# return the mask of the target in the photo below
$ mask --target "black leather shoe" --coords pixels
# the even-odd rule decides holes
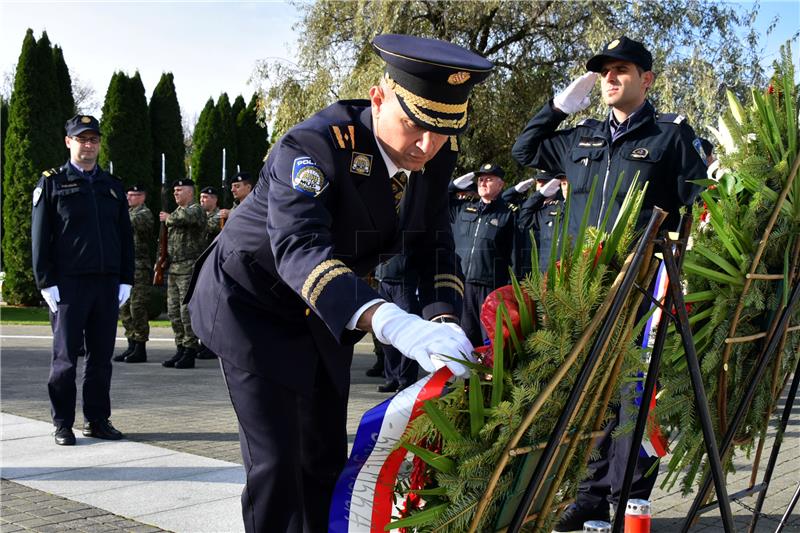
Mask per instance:
[[[83,435],[87,437],[91,437],[108,440],[121,440],[124,436],[121,432],[114,428],[109,420],[99,420],[101,421],[87,422],[85,423],[83,429]]]
[[[112,360],[118,362],[124,361],[126,357],[133,353],[135,341],[128,339],[128,348],[119,354],[112,357]]]
[[[76,438],[71,427],[61,426],[62,427],[57,427],[55,433],[54,432],[55,443],[62,446],[75,445],[76,441]]]
[[[124,359],[124,362],[129,363],[141,363],[147,361],[147,355],[145,345],[145,343],[143,342],[134,341],[134,348],[132,352]]]
[[[366,376],[371,377],[383,377],[384,373],[384,364],[382,360],[377,361],[372,367],[365,371]]]
[[[169,359],[162,362],[162,366],[170,368],[174,367],[176,362],[180,360],[183,356],[185,348],[180,345],[177,349],[175,354]]]
[[[390,383],[386,383],[377,387],[377,391],[383,393],[393,393],[399,390],[399,384],[396,382],[392,382]]]
[[[196,358],[206,360],[217,359],[217,355],[206,347],[204,345],[197,353]]]
[[[177,369],[182,369],[195,368],[195,361],[197,354],[196,350],[192,348],[185,348],[184,350],[183,357],[176,362],[175,361],[174,367]]]
[[[601,508],[585,508],[572,503],[564,512],[552,531],[562,533],[577,531],[575,532],[583,532],[583,526],[586,521],[601,521],[610,522],[610,514],[607,504]]]

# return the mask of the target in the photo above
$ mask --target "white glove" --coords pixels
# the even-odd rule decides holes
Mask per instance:
[[[556,179],[554,178],[549,181],[539,189],[539,192],[546,198],[552,197],[556,194],[560,187],[561,183],[560,179]]]
[[[60,300],[60,296],[58,288],[56,285],[49,287],[45,288],[40,291],[45,301],[50,309],[53,313],[57,313],[58,310],[57,305]]]
[[[453,183],[457,188],[462,190],[467,188],[471,185],[473,181],[475,176],[475,172],[470,172],[466,174],[454,179]]]
[[[514,188],[518,193],[525,193],[535,182],[535,178],[530,178],[520,182],[515,185]]]
[[[472,361],[472,345],[461,328],[454,324],[430,322],[404,311],[391,302],[379,305],[372,318],[373,333],[380,342],[394,346],[405,356],[418,362],[421,367],[429,373],[446,366],[457,376],[464,377],[470,375],[466,366],[449,358]]]
[[[599,75],[595,72],[588,72],[576,79],[565,89],[553,98],[553,103],[556,108],[567,114],[572,114],[580,111],[586,108],[590,105],[589,95],[594,86]]]
[[[119,284],[118,299],[120,307],[129,299],[131,291],[132,286],[128,284]]]

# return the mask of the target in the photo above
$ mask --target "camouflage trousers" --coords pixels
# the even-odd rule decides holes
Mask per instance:
[[[167,312],[174,333],[176,345],[194,349],[198,349],[198,340],[191,327],[188,305],[184,304],[183,301],[187,294],[191,277],[191,274],[179,274],[170,272],[168,276],[167,291]]]
[[[119,316],[125,331],[125,335],[128,339],[139,342],[147,342],[149,339],[148,305],[151,282],[151,272],[149,268],[147,269],[136,269],[134,275],[134,282],[129,299],[120,309]]]

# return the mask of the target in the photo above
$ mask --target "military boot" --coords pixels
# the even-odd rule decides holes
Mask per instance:
[[[184,348],[184,353],[182,358],[175,363],[174,367],[180,369],[195,368],[195,360],[197,355],[197,351],[193,348]]]
[[[169,359],[162,362],[162,366],[171,368],[175,366],[176,362],[180,360],[183,357],[185,348],[181,346],[178,346],[175,354]]]
[[[139,363],[147,361],[147,355],[145,346],[145,342],[134,341],[135,343],[133,352],[124,359],[124,362],[129,363]]]
[[[127,339],[128,343],[127,349],[121,353],[112,357],[112,361],[120,362],[125,360],[127,356],[131,355],[133,353],[135,341],[131,340],[132,339]]]

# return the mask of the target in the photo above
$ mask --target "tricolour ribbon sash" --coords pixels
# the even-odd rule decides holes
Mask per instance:
[[[391,521],[393,505],[393,494],[399,469],[407,453],[406,449],[397,446],[411,421],[422,413],[422,406],[426,400],[440,397],[448,380],[453,376],[450,370],[443,367],[366,412],[361,419],[350,456],[335,486],[329,514],[329,533],[375,533],[384,531],[384,526]]]

